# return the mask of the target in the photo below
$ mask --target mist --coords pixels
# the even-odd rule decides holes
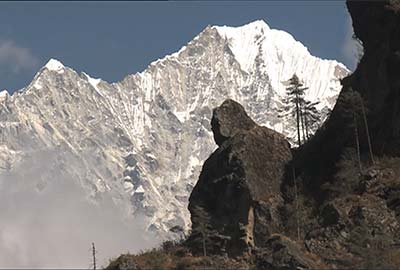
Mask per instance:
[[[158,245],[158,239],[144,230],[143,217],[131,216],[106,194],[102,194],[97,200],[89,200],[88,193],[74,177],[73,173],[67,172],[57,164],[57,153],[53,151],[47,151],[33,154],[11,170],[0,175],[0,268],[72,268],[87,269],[92,268],[91,242],[95,242],[97,262],[97,266],[106,266],[111,258],[115,258],[122,253],[132,253]]]

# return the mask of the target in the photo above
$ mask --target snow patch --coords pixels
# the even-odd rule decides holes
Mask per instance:
[[[186,111],[180,112],[176,111],[172,113],[174,113],[174,114],[178,119],[181,123],[183,123],[187,120],[188,116],[188,113]]]
[[[202,163],[198,158],[194,156],[190,156],[189,161],[189,165],[191,168],[202,165]]]
[[[96,91],[99,95],[103,96],[103,95],[98,87],[98,85],[101,81],[101,79],[97,78],[93,78],[89,76],[89,75],[84,72],[83,73],[86,77],[88,81]]]
[[[55,59],[50,59],[44,67],[51,71],[54,71],[61,74],[62,73],[65,71],[63,70],[65,67],[61,62]]]
[[[135,193],[145,193],[145,191],[142,185],[140,185],[135,191]]]
[[[134,186],[131,182],[125,181],[124,182],[124,188],[125,192],[132,192],[132,191],[134,187]]]
[[[36,80],[33,86],[34,88],[38,89],[42,89],[42,85],[37,81]]]
[[[7,99],[9,95],[7,90],[4,90],[0,92],[0,102],[1,102]]]

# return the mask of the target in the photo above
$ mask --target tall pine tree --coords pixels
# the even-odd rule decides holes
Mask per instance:
[[[309,89],[303,85],[295,73],[289,80],[289,85],[286,89],[287,100],[283,101],[287,103],[284,109],[288,109],[287,112],[288,113],[294,114],[296,119],[297,133],[298,145],[301,146],[301,133],[304,129],[304,125],[303,118],[304,118],[302,109],[305,103],[304,96],[305,90]],[[304,135],[303,138],[304,140]]]

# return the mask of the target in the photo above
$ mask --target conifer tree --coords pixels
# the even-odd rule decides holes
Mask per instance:
[[[194,234],[198,234],[201,238],[203,252],[203,256],[207,257],[207,243],[214,232],[211,226],[211,218],[204,208],[200,206],[195,206],[193,212],[192,218],[193,222],[195,225],[192,229],[192,233]]]
[[[301,146],[301,134],[303,131],[303,140],[305,139],[304,130],[304,122],[303,107],[305,102],[304,97],[304,91],[309,88],[303,86],[296,74],[294,74],[289,80],[289,85],[286,89],[286,93],[287,97],[284,101],[284,106],[280,112],[280,118],[286,117],[289,115],[295,116],[297,129],[297,133],[298,145]]]

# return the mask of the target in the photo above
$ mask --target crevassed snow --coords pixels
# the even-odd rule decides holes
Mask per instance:
[[[59,73],[63,73],[64,71],[65,66],[59,61],[55,59],[50,59],[45,66],[48,70],[55,71]]]

